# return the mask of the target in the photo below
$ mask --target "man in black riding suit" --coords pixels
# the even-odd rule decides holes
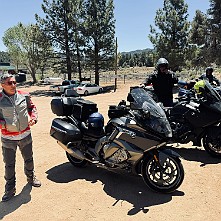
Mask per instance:
[[[216,85],[216,86],[220,86],[220,82],[213,74],[213,68],[211,67],[207,67],[205,71],[206,73],[203,74],[198,78],[202,80],[205,79],[209,81],[209,83],[213,84],[215,81]]]
[[[174,83],[175,85],[178,81],[178,79],[175,74],[175,73],[169,70],[169,65],[168,61],[164,58],[160,58],[157,62],[156,66],[156,70],[151,74],[147,77],[143,83],[146,86],[152,84],[154,91],[157,96],[159,102],[162,102],[165,107],[168,107],[173,106],[173,91]]]

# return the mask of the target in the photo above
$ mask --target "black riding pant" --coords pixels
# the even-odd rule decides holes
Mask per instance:
[[[15,187],[16,182],[15,171],[16,154],[17,146],[18,146],[21,152],[22,156],[24,160],[24,170],[25,174],[29,177],[33,176],[34,168],[33,156],[32,145],[32,139],[31,134],[26,137],[20,140],[11,140],[3,138],[1,138],[2,146],[3,162],[4,160],[5,166],[5,175],[4,177],[6,181],[5,190],[8,191]]]

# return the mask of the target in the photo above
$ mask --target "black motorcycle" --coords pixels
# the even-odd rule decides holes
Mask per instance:
[[[207,80],[203,80],[204,87],[198,88],[201,90],[197,95],[193,89],[182,91],[182,96],[178,97],[179,102],[175,104],[173,108],[166,109],[166,113],[170,122],[171,127],[173,132],[173,141],[180,143],[187,143],[191,141],[197,146],[201,146],[201,142],[202,140],[203,146],[208,153],[214,157],[221,158],[221,124],[220,126],[221,118],[221,97],[219,93],[218,88],[214,88]]]
[[[184,177],[184,170],[178,154],[166,147],[166,143],[171,136],[171,128],[164,112],[160,106],[148,96],[142,88],[132,88],[127,98],[130,102],[130,106],[124,105],[109,106],[108,114],[110,119],[105,127],[103,116],[98,112],[97,105],[93,102],[76,97],[62,97],[52,99],[51,104],[52,112],[61,117],[53,119],[51,127],[50,134],[66,152],[67,157],[71,164],[77,167],[83,167],[90,163],[109,170],[118,170],[142,176],[144,181],[148,187],[155,191],[166,193],[174,191],[182,184]]]
[[[189,81],[180,80],[177,85],[178,87],[178,100],[183,100],[183,98],[185,99],[187,97],[195,97],[195,94],[194,85],[198,82],[198,78],[197,80],[193,80]],[[216,91],[221,97],[221,86],[217,86],[216,84],[212,84],[210,83],[214,90],[216,90]],[[148,91],[148,88],[147,89]]]

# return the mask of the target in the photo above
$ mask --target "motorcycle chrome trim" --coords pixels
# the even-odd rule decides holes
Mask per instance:
[[[82,154],[82,152],[74,147],[68,147],[68,145],[72,144],[70,143],[69,143],[66,145],[62,143],[59,141],[56,142],[67,152],[74,157],[78,159],[83,160],[87,158]]]
[[[125,129],[121,128],[119,132],[115,138],[118,139],[124,134],[130,135],[129,136],[133,139],[137,138],[136,137],[136,133],[130,131]]]
[[[111,142],[114,140],[119,133],[120,129],[119,127],[115,127],[115,129],[114,130],[108,138],[108,141]]]
[[[167,143],[168,142],[164,142],[158,145],[154,146],[153,146],[143,151],[146,152],[147,152],[153,149],[157,149],[161,147],[162,146],[166,145]]]
[[[95,146],[95,152],[98,154],[103,147],[105,145],[110,143],[109,138],[110,137],[105,136],[101,138],[97,141],[97,142]]]
[[[120,146],[123,150],[126,150],[130,155],[129,161],[130,159],[130,161],[134,161],[134,158],[136,158],[136,160],[142,157],[143,153],[143,151],[141,150],[136,150],[132,148],[130,144],[125,141],[119,140],[115,140],[114,143],[110,144],[107,148],[106,146],[106,151],[104,152],[105,154],[105,158],[107,158],[111,156],[116,150],[115,146],[119,149]]]
[[[144,137],[136,136],[136,139],[131,138],[131,136],[129,134],[125,133],[121,133],[116,139],[125,141],[136,146],[142,150],[144,151],[146,150],[150,150],[151,147],[151,150],[153,146],[155,146],[159,144],[159,141],[157,141],[150,139],[146,137]]]
[[[147,133],[147,130],[146,130],[141,127],[137,125],[131,125],[133,124],[129,125],[131,129],[134,129],[139,131],[140,132]]]

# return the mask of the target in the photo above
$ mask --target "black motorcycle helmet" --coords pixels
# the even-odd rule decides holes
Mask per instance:
[[[213,71],[213,68],[211,67],[207,67],[205,71],[206,73],[207,74],[211,73],[212,75]]]
[[[169,66],[169,62],[164,58],[160,58],[157,62],[156,67],[158,71],[160,68],[160,67],[164,66],[168,67]]]

